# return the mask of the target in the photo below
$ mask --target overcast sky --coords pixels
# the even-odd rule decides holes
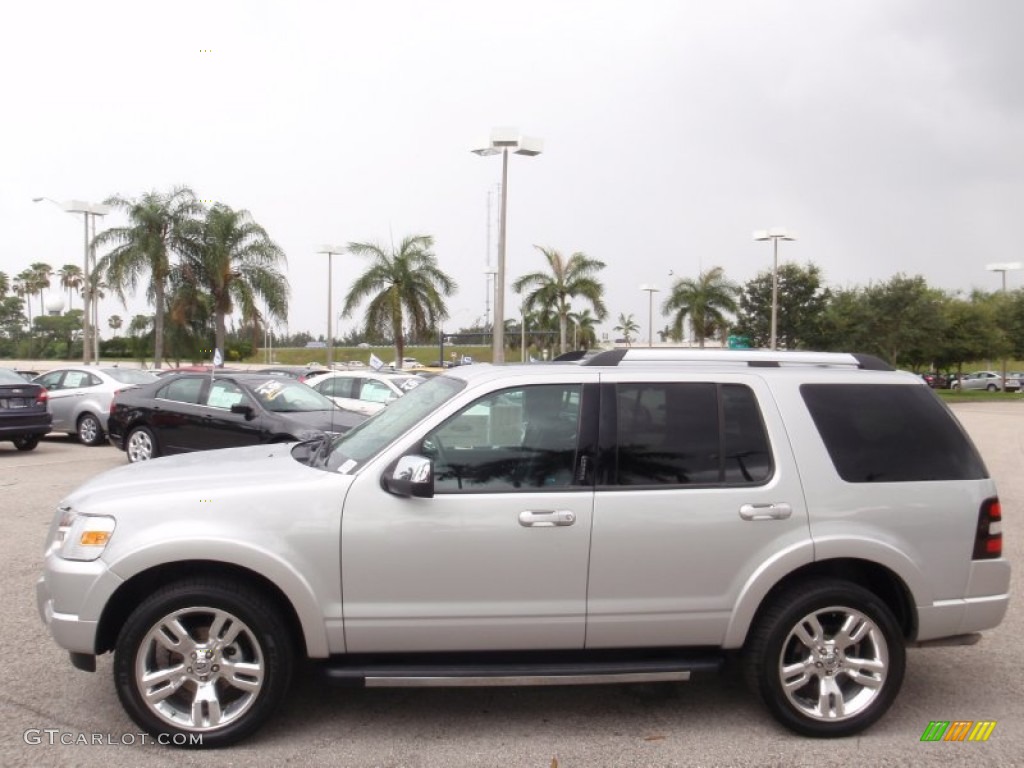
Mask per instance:
[[[396,242],[408,234],[433,234],[440,263],[460,284],[451,306],[452,326],[467,325],[485,313],[485,264],[497,256],[497,203],[488,244],[488,192],[500,182],[501,160],[470,154],[495,126],[514,126],[545,141],[543,155],[509,159],[508,279],[544,266],[535,244],[603,259],[610,329],[619,312],[633,313],[647,335],[647,296],[638,287],[719,265],[740,284],[771,266],[771,244],[751,240],[753,229],[791,227],[800,239],[781,245],[781,260],[817,263],[830,286],[864,285],[903,272],[948,290],[1000,287],[986,263],[1024,261],[1024,45],[1024,2],[1009,0],[602,1],[598,0],[287,2],[54,0],[6,5],[0,33],[0,270],[14,275],[35,261],[82,264],[82,219],[31,198],[100,200],[188,184],[201,198],[249,210],[286,252],[291,289],[290,330],[326,331],[326,257],[315,253],[321,243]],[[347,254],[334,257],[335,309],[364,263]],[[107,299],[100,316],[138,312]],[[1009,288],[1024,284],[1020,272],[1007,275]]]

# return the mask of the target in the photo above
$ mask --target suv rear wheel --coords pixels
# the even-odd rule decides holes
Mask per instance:
[[[163,742],[179,746],[223,747],[253,733],[272,713],[287,693],[293,666],[293,653],[289,634],[272,605],[240,583],[193,579],[169,585],[144,600],[128,618],[118,638],[114,663],[115,685],[121,702],[134,721],[152,735],[169,734]],[[201,736],[198,744],[190,739]]]
[[[801,734],[821,737],[844,736],[863,731],[886,712],[900,689],[905,669],[905,642],[891,610],[874,594],[852,583],[832,579],[811,585],[803,584],[782,591],[761,615],[748,640],[744,662],[747,680],[779,722]]]

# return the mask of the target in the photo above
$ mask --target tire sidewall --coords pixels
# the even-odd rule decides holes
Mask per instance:
[[[767,707],[782,724],[801,734],[814,737],[833,737],[853,735],[872,725],[888,710],[900,690],[905,671],[905,641],[891,610],[872,593],[852,583],[836,582],[821,585],[811,589],[785,593],[776,601],[782,606],[765,628],[764,639],[759,648],[752,648],[747,652],[759,654],[759,659],[753,660],[757,669],[753,682]],[[782,687],[778,669],[784,644],[797,623],[812,612],[834,606],[856,610],[868,617],[883,634],[887,647],[889,662],[882,690],[863,712],[840,721],[823,721],[811,719],[793,706]]]
[[[289,634],[278,616],[268,604],[242,585],[231,582],[225,584],[209,583],[179,583],[163,588],[141,603],[125,622],[118,638],[114,658],[114,681],[119,699],[132,720],[157,739],[160,734],[168,734],[164,741],[173,745],[212,748],[227,746],[249,736],[265,722],[283,701],[290,684],[294,660]],[[265,665],[264,686],[248,711],[237,720],[218,730],[202,732],[202,744],[190,744],[190,739],[175,741],[175,734],[183,734],[187,737],[197,732],[173,727],[150,710],[135,682],[135,665],[141,643],[156,623],[170,613],[186,608],[213,608],[227,611],[247,625],[260,645]]]

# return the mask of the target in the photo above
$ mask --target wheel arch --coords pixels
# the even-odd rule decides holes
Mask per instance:
[[[738,605],[726,634],[725,648],[736,648],[743,647],[751,629],[778,594],[801,582],[831,578],[844,580],[860,585],[878,596],[892,612],[904,637],[909,641],[916,636],[918,628],[918,615],[910,589],[904,580],[891,569],[879,563],[857,558],[835,558],[808,563],[793,570],[763,591],[755,606],[748,605],[743,612]],[[749,589],[740,601],[749,601],[753,596]]]
[[[254,588],[270,598],[279,610],[283,621],[287,627],[295,648],[305,656],[310,654],[310,644],[307,640],[306,632],[291,599],[273,582],[260,573],[236,564],[209,560],[188,560],[158,565],[137,573],[119,586],[106,602],[98,623],[95,644],[97,653],[103,653],[114,649],[120,631],[131,612],[148,596],[161,586],[186,578],[203,577],[235,580]]]

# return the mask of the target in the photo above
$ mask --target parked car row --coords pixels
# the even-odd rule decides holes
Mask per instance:
[[[1008,373],[1004,384],[1002,374],[992,371],[978,371],[950,381],[949,388],[964,391],[975,391],[979,390],[1017,392],[1021,391],[1022,381],[1020,373]]]

